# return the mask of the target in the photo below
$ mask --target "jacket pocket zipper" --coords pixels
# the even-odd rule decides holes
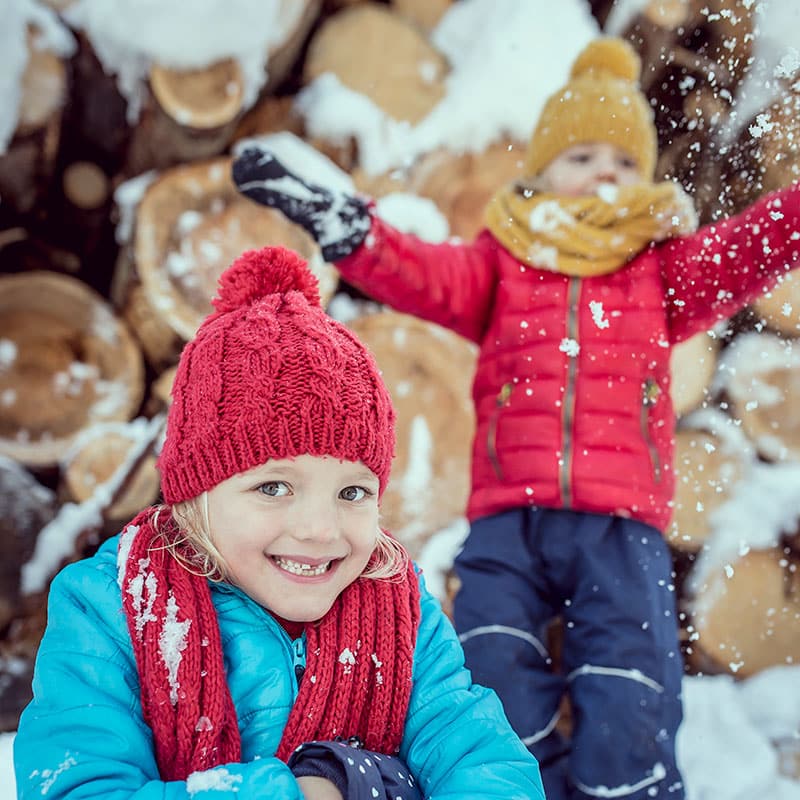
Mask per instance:
[[[513,387],[511,383],[505,383],[501,388],[497,395],[495,402],[495,408],[489,421],[487,435],[487,448],[490,461],[496,475],[499,480],[503,480],[504,478],[497,451],[497,426],[501,409],[505,406],[510,397]]]
[[[650,409],[655,406],[660,396],[661,391],[659,386],[654,378],[648,376],[643,385],[641,410],[640,412],[641,432],[649,452],[655,482],[660,483],[662,475],[661,462],[657,448],[651,436],[649,424],[650,420]]]

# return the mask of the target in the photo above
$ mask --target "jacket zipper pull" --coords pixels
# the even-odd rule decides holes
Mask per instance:
[[[305,641],[302,636],[292,642],[293,654],[293,666],[298,688],[299,688],[301,682],[305,671]]]

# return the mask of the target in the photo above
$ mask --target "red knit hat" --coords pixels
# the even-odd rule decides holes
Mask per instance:
[[[381,493],[388,480],[394,449],[394,409],[373,357],[349,330],[328,316],[320,305],[317,280],[301,257],[279,246],[245,252],[221,275],[214,311],[201,325],[194,339],[184,347],[175,375],[165,441],[159,460],[162,495],[169,505],[193,498],[236,474],[273,460],[311,453],[362,462],[379,477]]]

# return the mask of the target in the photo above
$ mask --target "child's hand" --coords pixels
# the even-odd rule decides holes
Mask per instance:
[[[371,221],[366,203],[356,197],[307,183],[289,170],[269,151],[249,147],[233,162],[232,175],[239,191],[256,202],[279,210],[288,218],[305,229],[321,247],[323,257],[326,261],[333,262],[350,254],[361,244],[370,229]]]
[[[332,782],[324,778],[313,776],[304,776],[296,779],[306,800],[344,800],[343,796]]]

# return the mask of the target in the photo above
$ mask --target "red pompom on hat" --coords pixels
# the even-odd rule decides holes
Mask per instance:
[[[169,504],[192,499],[234,475],[269,461],[308,454],[362,462],[379,477],[381,493],[388,480],[395,442],[393,406],[372,356],[350,330],[327,315],[320,305],[317,281],[304,260],[291,251],[275,246],[244,253],[221,276],[214,310],[182,352],[174,380],[165,441],[159,460],[163,498]]]

